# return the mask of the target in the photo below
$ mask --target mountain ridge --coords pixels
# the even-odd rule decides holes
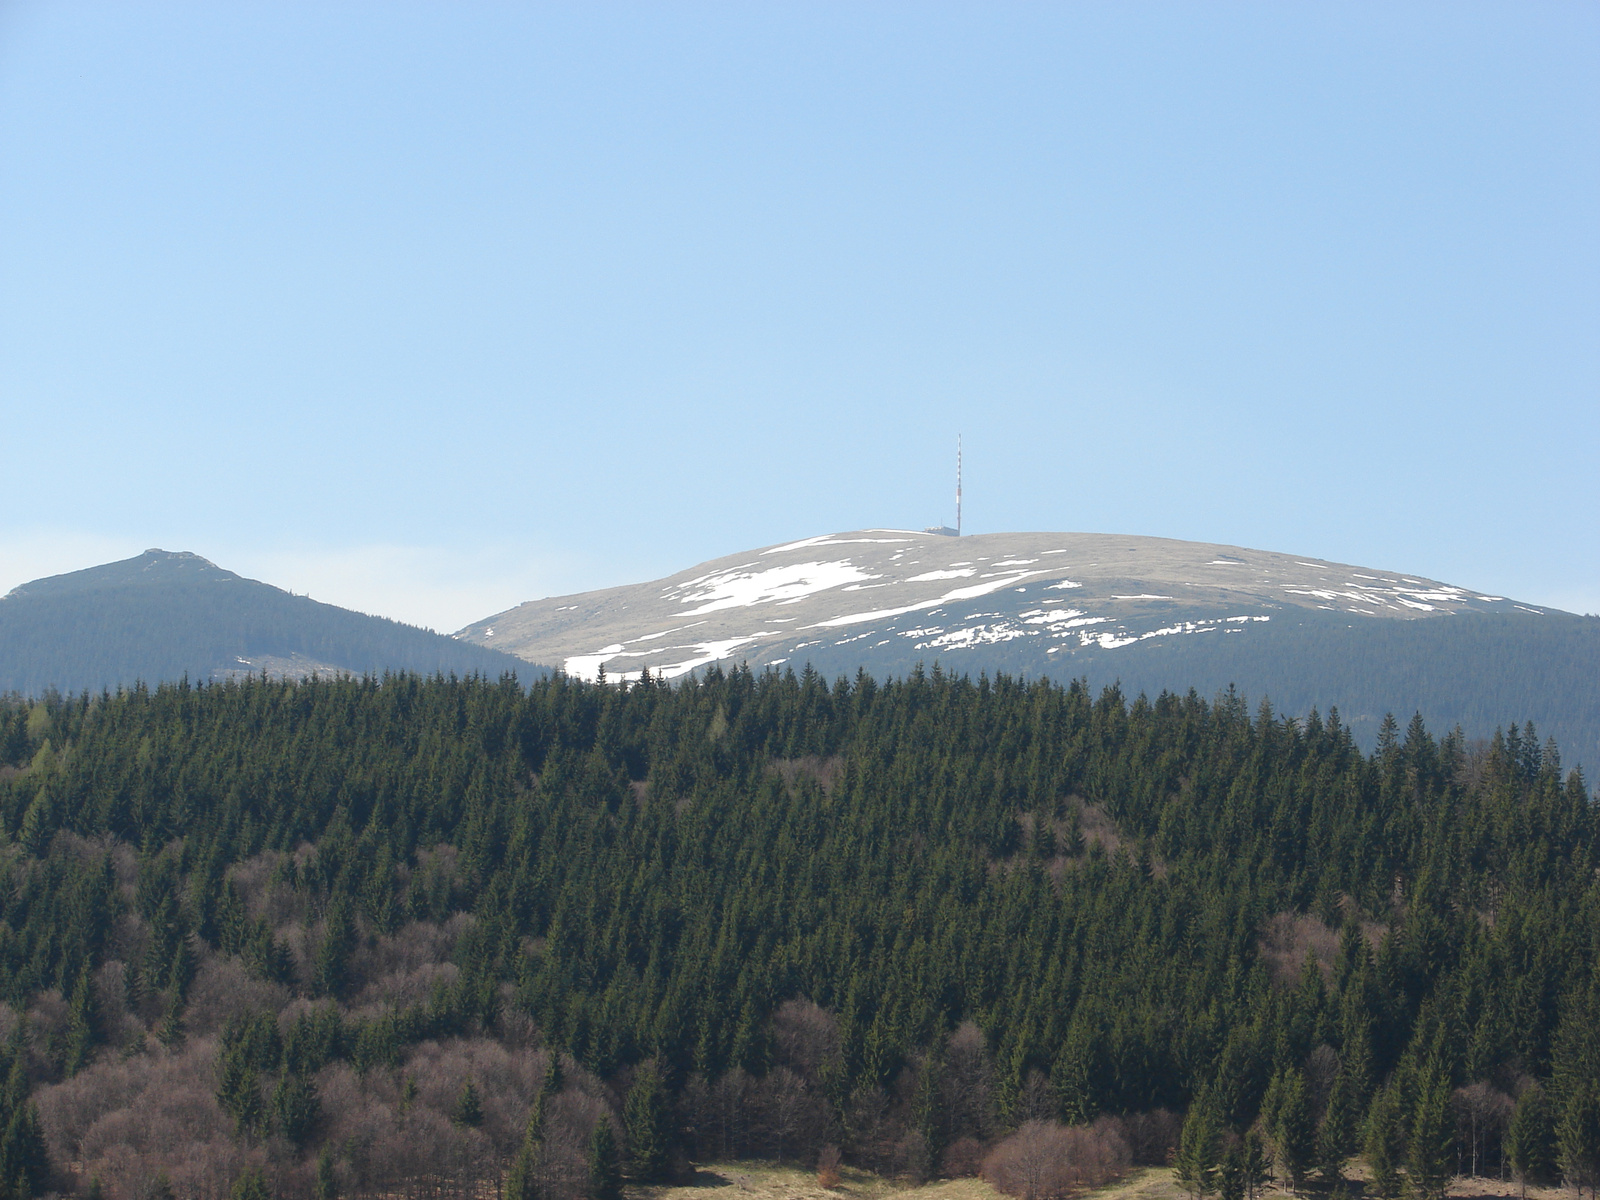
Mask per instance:
[[[1113,649],[1150,636],[1183,636],[1204,631],[1161,625],[1168,616],[1239,626],[1302,608],[1384,619],[1410,619],[1468,612],[1547,614],[1556,611],[1415,576],[1234,546],[1125,535],[1070,533],[1000,533],[955,538],[906,530],[866,529],[802,539],[712,559],[656,581],[527,602],[468,626],[454,636],[522,654],[536,650],[574,675],[593,678],[603,662],[610,677],[636,675],[642,666],[669,677],[736,655],[757,664],[787,661],[773,648],[846,644],[828,631],[850,629],[850,642],[884,629],[933,652],[1028,638]],[[978,608],[1008,607],[992,597],[1004,591],[1029,597],[1019,624],[975,621]],[[595,644],[604,630],[624,634],[615,651]],[[866,603],[854,601],[869,590],[886,593]],[[794,625],[792,629],[755,630],[754,625]],[[899,619],[916,614],[912,629]]]
[[[1088,533],[1001,533],[954,537],[906,530],[866,529],[811,537],[712,559],[658,580],[527,602],[467,626],[453,636],[559,666],[578,678],[635,679],[643,669],[670,679],[720,663],[778,668],[810,665],[827,674],[906,674],[920,664],[961,672],[1087,679],[1139,691],[1237,688],[1295,713],[1337,705],[1369,745],[1386,713],[1421,711],[1431,721],[1486,737],[1497,725],[1533,718],[1592,763],[1600,764],[1600,706],[1581,676],[1582,663],[1600,663],[1600,621],[1412,574],[1216,543]],[[1497,697],[1522,707],[1502,713]]]

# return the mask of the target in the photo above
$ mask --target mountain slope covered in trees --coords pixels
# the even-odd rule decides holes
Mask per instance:
[[[756,1153],[811,1161],[826,1143],[881,1171],[959,1171],[1016,1143],[1115,1119],[1124,1142],[1163,1142],[1164,1110],[1190,1112],[1178,1159],[1201,1172],[1229,1138],[1259,1128],[1290,1181],[1320,1167],[1332,1175],[1359,1149],[1427,1196],[1443,1170],[1500,1170],[1509,1126],[1520,1169],[1585,1177],[1600,1150],[1600,846],[1594,797],[1531,727],[1514,725],[1485,746],[1386,723],[1369,757],[1336,717],[1250,712],[1233,696],[1138,699],[1074,687],[921,675],[892,683],[716,670],[670,687],[396,679],[236,682],[0,707],[0,819],[7,890],[0,926],[6,1089],[0,1172],[15,1195],[59,1188],[135,1199],[165,1175],[183,1195],[220,1196],[240,1178],[286,1196],[431,1194],[504,1186],[518,1199],[594,1194],[669,1170],[675,1156]]]
[[[522,661],[425,630],[321,603],[226,571],[195,554],[150,550],[136,558],[22,584],[0,599],[0,691],[37,695],[49,689],[71,692],[189,679],[199,681],[264,671],[275,676],[302,676],[312,672],[370,674],[394,671],[498,674],[519,671],[525,678],[542,670]]]

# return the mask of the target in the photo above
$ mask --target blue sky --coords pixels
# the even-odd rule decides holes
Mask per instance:
[[[227,567],[334,602],[449,630],[523,599],[656,577],[711,557],[832,530],[949,521],[954,436],[966,439],[966,528],[1120,531],[1230,543],[1395,569],[1579,611],[1600,611],[1600,5],[1582,4],[650,4],[646,5],[10,3],[0,21],[0,587],[157,547],[196,550]]]

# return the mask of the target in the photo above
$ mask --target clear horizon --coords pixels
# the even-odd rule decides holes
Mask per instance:
[[[1094,530],[1226,543],[1412,573],[1570,611],[1600,612],[1600,7],[1579,4],[981,6],[240,4],[23,4],[0,9],[0,374],[8,465],[0,489],[0,588],[164,547],[327,602],[449,631],[524,600],[662,577],[713,557],[837,530],[952,522],[954,438],[964,435],[967,531]]]

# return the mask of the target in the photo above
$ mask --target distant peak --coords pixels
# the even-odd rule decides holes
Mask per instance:
[[[196,582],[238,582],[241,577],[192,552],[150,548],[137,557],[59,575],[34,580],[19,586],[8,593],[8,598],[59,596],[132,586],[145,587],[170,583],[182,586]]]

